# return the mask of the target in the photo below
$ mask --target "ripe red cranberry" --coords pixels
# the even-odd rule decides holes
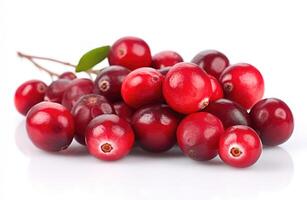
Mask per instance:
[[[37,80],[29,80],[18,87],[15,93],[14,100],[15,106],[18,112],[22,114],[22,115],[26,115],[29,110],[35,105],[40,102],[44,100],[45,93],[47,88],[47,86],[44,82]]]
[[[132,108],[122,101],[114,103],[113,104],[113,108],[115,112],[115,114],[119,116],[120,118],[124,119],[130,123],[131,121],[131,119],[134,113],[134,109]]]
[[[213,76],[218,80],[221,74],[229,65],[229,61],[227,57],[222,53],[218,51],[214,50],[205,50],[207,51],[202,51],[195,56],[192,60],[192,63],[194,63],[198,65],[202,68],[209,74]]]
[[[257,102],[263,97],[264,91],[264,81],[262,76],[260,72],[253,66],[249,64],[243,63],[239,63],[229,67],[224,71],[220,77],[220,82],[224,90],[225,97],[229,99],[237,102],[247,109],[249,109]]]
[[[71,110],[71,109],[79,99],[82,96],[86,94],[90,94],[93,93],[94,87],[94,82],[89,79],[82,78],[80,79],[76,79],[72,80],[66,89],[63,95],[62,101],[62,105],[64,105],[67,109]]]
[[[124,79],[121,90],[122,97],[126,104],[134,108],[137,108],[141,106],[157,102],[162,101],[163,97],[162,96],[162,84],[164,79],[163,75],[156,70],[156,69],[146,67],[140,68],[133,71]]]
[[[169,71],[172,67],[165,67],[158,69],[158,70],[161,74],[165,76]]]
[[[26,122],[26,127],[28,135],[33,143],[39,148],[46,151],[58,151],[66,149],[71,143],[74,136],[74,121],[72,116],[70,112],[65,107],[60,104],[51,102],[42,102],[32,107],[32,108],[27,115]]]
[[[62,73],[59,77],[59,79],[62,79],[73,80],[77,78],[76,74],[72,72],[66,72]]]
[[[124,120],[113,114],[105,114],[97,117],[92,120],[88,126],[86,133],[86,142],[89,152],[94,156],[102,160],[111,161],[120,159],[128,154],[133,147],[135,138],[134,133],[129,123]]]
[[[177,138],[178,144],[181,149],[185,155],[195,160],[209,160],[214,158],[218,154],[219,144],[219,139],[221,134],[223,134],[224,130],[222,123],[218,118],[213,115],[209,113],[203,112],[199,112],[188,115],[184,118],[180,123],[177,129]]]
[[[110,65],[118,65],[126,67],[131,70],[133,70],[142,67],[150,67],[152,63],[151,54],[150,48],[149,47],[147,43],[143,40],[139,38],[135,37],[123,37],[118,40],[113,44],[111,48],[108,56],[108,60]]]
[[[264,145],[276,146],[285,142],[289,139],[292,134],[294,127],[294,121],[292,113],[290,109],[287,104],[280,100],[275,98],[269,98],[260,101],[252,108],[250,114],[252,122],[253,128],[257,130]]]
[[[209,99],[212,94],[212,90],[209,76],[198,66],[194,64],[190,63],[178,63],[172,67],[170,71],[166,75],[163,85],[163,94],[166,101],[171,108],[180,113],[186,114],[195,112],[200,110],[207,106],[209,102]]]
[[[73,115],[76,129],[75,134],[75,139],[81,144],[85,145],[85,135],[86,129],[91,120],[98,116],[102,114],[110,114],[114,113],[113,108],[106,98],[103,96],[96,94],[88,94],[90,95],[85,95],[81,97],[80,98],[73,107],[71,111],[72,115]]]
[[[262,152],[262,144],[260,139],[256,132],[252,128],[245,126],[241,125],[237,125],[229,128],[225,132],[225,133],[221,135],[220,139],[219,148],[219,155],[222,160],[227,164],[231,166],[241,168],[248,167],[254,164],[259,158]]]
[[[138,109],[134,114],[132,120],[132,125],[134,130],[140,146],[145,150],[151,152],[164,152],[168,150],[173,147],[176,142],[176,130],[179,120],[179,116],[166,105],[156,104],[154,105],[149,105]]]
[[[210,80],[212,88],[212,94],[210,98],[210,101],[215,101],[219,99],[223,98],[224,94],[223,96],[223,89],[218,80],[213,76],[209,75]]]
[[[72,80],[64,79],[59,79],[54,81],[48,86],[48,87],[46,91],[45,98],[43,98],[47,101],[55,102],[57,103],[61,103],[62,101],[63,95],[66,89],[69,85],[71,81]]]
[[[222,122],[224,126],[225,129],[231,126],[238,125],[242,125],[251,126],[251,123],[249,115],[245,108],[244,108],[240,105],[237,103],[227,99],[220,99],[211,103],[203,110],[210,113],[214,115],[219,118]]]
[[[163,51],[156,54],[152,57],[152,61],[153,67],[158,69],[170,66],[172,66],[180,62],[183,62],[183,58],[176,52],[172,51]]]
[[[104,96],[109,100],[113,102],[116,101],[121,100],[121,86],[124,79],[130,72],[130,70],[124,67],[118,66],[110,66],[101,70],[101,71],[96,78],[95,83],[95,92]]]

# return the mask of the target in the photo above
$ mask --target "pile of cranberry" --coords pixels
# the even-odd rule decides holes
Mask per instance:
[[[24,83],[18,88],[15,94],[15,104],[17,109],[21,114],[26,115],[26,128],[29,138],[37,147],[46,151],[60,151],[66,149],[71,143],[74,137],[78,143],[86,146],[90,154],[102,160],[117,160],[127,155],[136,144],[146,151],[159,153],[167,151],[177,144],[185,155],[195,160],[203,161],[212,159],[218,155],[225,163],[235,167],[247,167],[255,163],[259,158],[262,152],[262,144],[272,146],[281,144],[288,140],[293,131],[294,125],[293,116],[287,104],[280,100],[275,98],[262,99],[264,92],[264,81],[262,75],[254,66],[244,63],[230,65],[227,57],[220,52],[213,50],[202,51],[193,58],[191,62],[183,62],[182,58],[178,53],[171,51],[164,51],[151,56],[150,48],[144,40],[134,37],[123,37],[115,42],[111,47],[107,57],[110,65],[101,70],[94,81],[84,78],[77,78],[73,72],[67,72],[62,74],[48,86],[44,82],[37,80],[31,80]]]

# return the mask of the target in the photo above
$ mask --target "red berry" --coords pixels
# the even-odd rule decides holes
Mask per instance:
[[[116,115],[112,114],[105,114],[97,117],[92,120],[88,126],[86,134],[86,142],[89,152],[94,156],[100,159],[109,161],[116,160],[120,159],[128,154],[131,150],[134,144],[134,134],[132,129],[128,122],[120,118]]]
[[[45,98],[43,98],[47,101],[55,102],[57,103],[61,103],[62,101],[63,95],[65,91],[69,85],[71,81],[72,80],[64,79],[59,79],[54,81],[48,86],[48,87],[46,91]]]
[[[27,115],[26,122],[26,127],[28,135],[33,143],[39,148],[46,151],[58,151],[66,149],[71,143],[74,136],[74,123],[73,118],[70,112],[63,106],[57,103],[49,102],[41,102],[32,108]]]
[[[86,94],[90,94],[93,93],[94,85],[93,81],[92,81],[89,79],[81,78],[83,79],[74,79],[69,85],[66,89],[63,95],[62,101],[62,105],[64,105],[67,109],[71,110],[71,109],[79,99],[82,96]]]
[[[74,74],[76,73],[70,72],[66,72],[62,73],[59,77],[59,79],[63,79],[72,80],[76,79],[78,77]]]
[[[224,90],[225,97],[229,99],[237,102],[247,109],[249,109],[257,102],[263,97],[264,91],[264,81],[262,76],[260,72],[253,66],[249,64],[243,63],[239,63],[229,67],[224,71],[220,77],[220,82]]]
[[[134,113],[134,109],[130,107],[125,103],[122,100],[121,102],[117,102],[113,104],[113,108],[115,112],[115,114],[119,116],[120,118],[124,119],[130,123],[131,121],[131,119]]]
[[[240,125],[236,125],[238,126],[233,126],[227,129],[224,134],[222,134],[220,138],[219,149],[219,155],[224,162],[229,165],[235,167],[241,168],[248,167],[254,164],[259,158],[262,152],[262,144],[260,139],[256,132],[251,128],[246,126]]]
[[[158,70],[161,74],[165,76],[169,71],[172,67],[165,67],[158,69]]]
[[[157,102],[158,101],[162,101],[163,97],[162,96],[162,91],[163,75],[153,68],[149,68],[140,68],[133,71],[124,79],[121,90],[122,97],[126,104],[134,108],[137,108],[141,106]]]
[[[173,147],[176,142],[176,130],[179,119],[178,115],[174,112],[166,105],[155,104],[157,105],[151,105],[145,106],[137,110],[134,114],[132,120],[132,125],[135,131],[136,137],[141,147],[145,150],[151,152],[163,152],[168,150]]]
[[[223,98],[224,94],[223,96],[223,89],[218,80],[213,76],[209,75],[210,80],[212,88],[212,94],[210,98],[210,101],[213,101]]]
[[[218,80],[221,74],[229,65],[229,61],[227,57],[222,53],[218,51],[214,50],[207,50],[199,53],[192,59],[192,63],[194,63],[198,65],[202,68],[209,74],[213,76]]]
[[[118,65],[126,67],[131,70],[133,70],[142,67],[150,67],[152,63],[150,49],[147,43],[143,40],[139,38],[135,37],[123,37],[118,40],[113,44],[111,48],[108,56],[108,60],[110,65]]]
[[[85,95],[80,98],[73,107],[71,112],[74,118],[75,125],[76,129],[75,134],[75,139],[81,144],[85,145],[85,135],[86,129],[91,120],[98,116],[102,114],[111,114],[113,113],[113,109],[111,105],[104,96],[99,95],[95,94],[88,94],[90,95]]]
[[[212,90],[209,76],[198,66],[194,64],[190,63],[178,63],[172,67],[170,71],[166,75],[163,85],[163,94],[167,103],[171,108],[180,113],[186,114],[195,112],[200,110],[207,106],[209,102],[209,99],[212,94]]]
[[[231,126],[238,125],[243,125],[250,126],[251,124],[250,118],[248,113],[245,108],[244,108],[240,105],[237,103],[227,99],[220,99],[211,103],[203,110],[210,113],[216,116],[221,120],[223,124],[225,129]]]
[[[16,106],[17,111],[23,115],[26,115],[29,110],[35,105],[40,102],[44,100],[45,93],[47,88],[47,86],[44,82],[37,80],[32,80],[25,82],[17,88],[14,98],[15,108]]]
[[[290,109],[287,104],[280,100],[275,98],[270,98],[259,101],[253,108],[250,113],[251,118],[253,126],[258,132],[264,145],[276,146],[285,142],[289,139],[292,134],[294,127],[294,121],[292,113]]]
[[[178,144],[181,149],[185,155],[195,160],[209,160],[214,158],[218,154],[219,144],[219,139],[221,134],[223,134],[224,130],[222,123],[218,118],[213,115],[209,113],[203,112],[197,112],[199,113],[194,113],[187,116],[181,121],[177,129],[177,138]]]
[[[95,81],[95,92],[104,96],[109,100],[113,102],[116,101],[121,100],[121,86],[124,79],[130,72],[130,70],[124,67],[118,66],[110,66],[101,70]]]
[[[183,58],[176,52],[172,51],[163,51],[154,55],[152,58],[153,67],[158,69],[170,66],[172,66],[180,62],[183,62]]]

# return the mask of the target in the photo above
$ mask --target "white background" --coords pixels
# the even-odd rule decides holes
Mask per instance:
[[[307,167],[306,78],[307,36],[307,7],[303,1],[288,0],[270,1],[227,0],[203,1],[144,1],[110,0],[106,1],[22,0],[0,0],[0,117],[1,121],[0,138],[0,199],[75,199],[142,199],[237,199],[305,199],[306,191]],[[266,81],[265,97],[277,97],[286,101],[293,110],[296,125],[293,137],[286,143],[277,148],[265,149],[259,162],[251,168],[239,170],[224,166],[218,158],[210,162],[196,162],[184,157],[178,150],[159,155],[149,154],[137,149],[128,157],[120,161],[111,163],[101,162],[88,155],[84,149],[75,143],[68,151],[57,154],[45,153],[35,148],[28,139],[24,127],[24,118],[15,111],[13,104],[13,97],[16,87],[24,81],[34,78],[50,82],[48,76],[36,70],[28,61],[17,58],[16,54],[17,50],[44,56],[49,56],[76,63],[81,55],[88,50],[106,44],[111,44],[118,38],[127,35],[143,37],[149,44],[153,53],[168,49],[178,51],[187,62],[198,52],[205,49],[217,49],[225,53],[232,63],[241,62],[248,62],[259,68]],[[56,71],[62,71],[65,67],[44,63]]]

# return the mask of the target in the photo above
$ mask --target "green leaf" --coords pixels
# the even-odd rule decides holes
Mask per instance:
[[[96,48],[92,50],[89,51],[83,55],[79,61],[78,65],[76,66],[76,70],[74,71],[79,72],[86,71],[92,68],[96,65],[104,60],[108,55],[110,48],[110,46],[101,46],[103,47]]]

